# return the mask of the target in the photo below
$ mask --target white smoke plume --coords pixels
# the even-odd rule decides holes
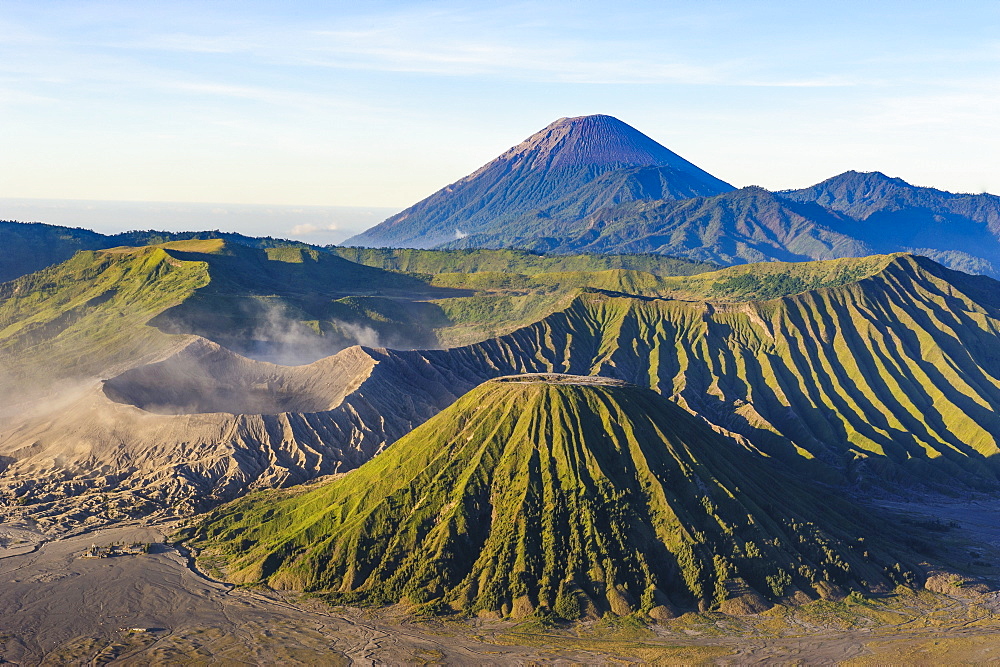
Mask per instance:
[[[336,320],[331,321],[332,331],[326,328],[321,332],[299,319],[289,307],[282,303],[264,303],[262,309],[253,313],[256,323],[250,335],[250,341],[227,341],[235,351],[255,359],[283,365],[303,365],[334,354],[353,345],[362,345],[370,347],[381,347],[387,345],[374,328],[359,324]]]

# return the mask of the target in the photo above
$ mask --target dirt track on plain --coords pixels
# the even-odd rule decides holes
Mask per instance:
[[[116,528],[44,543],[34,552],[0,559],[0,657],[21,664],[80,662],[147,662],[324,663],[410,663],[444,659],[458,663],[529,662],[543,657],[537,649],[487,644],[467,637],[457,641],[400,627],[389,627],[358,614],[340,614],[319,604],[297,604],[246,589],[239,589],[205,579],[188,569],[186,559],[177,551],[160,543],[164,535],[155,528]],[[155,543],[151,554],[88,559],[79,557],[91,546],[135,541]],[[567,651],[569,660],[593,659],[592,653]]]
[[[305,664],[518,664],[694,663],[741,664],[806,663],[810,664],[910,662],[1000,662],[1000,601],[921,592],[889,601],[857,605],[818,602],[799,608],[777,608],[756,616],[734,617],[718,614],[687,614],[666,624],[647,628],[592,622],[569,628],[543,628],[506,621],[475,619],[460,621],[415,620],[403,614],[332,608],[319,603],[215,582],[192,570],[184,554],[161,542],[169,527],[118,527],[55,540],[20,526],[0,526],[0,659],[20,664],[148,664],[152,663]],[[960,538],[978,537],[985,555],[995,543],[992,527],[1000,526],[1000,502],[978,502],[962,509],[962,504],[906,507],[916,514],[961,518]],[[106,546],[114,542],[152,542],[152,553],[91,559],[80,557],[91,545]]]

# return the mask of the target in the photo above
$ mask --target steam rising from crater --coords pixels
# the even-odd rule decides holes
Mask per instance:
[[[202,331],[198,326],[193,332],[206,337],[248,358],[285,366],[304,365],[335,354],[351,346],[384,347],[398,341],[385,341],[374,328],[363,324],[335,319],[324,320],[312,319],[310,314],[300,311],[282,301],[254,300],[241,303],[239,321],[245,327],[228,330],[219,327],[218,323],[211,323],[215,331]]]

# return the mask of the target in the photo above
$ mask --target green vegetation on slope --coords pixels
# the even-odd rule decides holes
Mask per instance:
[[[427,250],[396,248],[371,248],[326,246],[328,251],[350,261],[387,270],[427,274],[496,272],[522,274],[575,271],[588,272],[621,269],[640,271],[662,276],[691,275],[717,269],[717,265],[654,254],[626,255],[545,255],[517,250],[489,250],[485,249],[463,250]]]
[[[473,289],[479,292],[544,295],[548,293],[568,294],[580,290],[598,290],[636,296],[726,302],[764,300],[794,295],[816,289],[846,285],[877,274],[902,255],[898,254],[808,262],[769,262],[731,267],[685,276],[662,276],[643,271],[620,269],[597,271],[556,271],[524,275],[509,272],[439,273],[431,278],[431,284],[440,287]]]
[[[673,286],[664,279],[648,273],[628,270],[608,270],[595,272],[559,272],[528,275],[495,272],[465,273],[443,273],[432,276],[431,284],[440,287],[474,290],[469,296],[448,298],[434,301],[447,318],[448,326],[438,331],[439,339],[447,345],[454,346],[504,334],[539,320],[568,306],[574,298],[584,290],[593,289],[642,296],[658,296],[672,293]]]
[[[611,612],[623,616],[637,611],[661,618],[694,608],[755,612],[799,592],[814,598],[834,595],[845,589],[888,590],[896,583],[914,583],[914,574],[876,536],[879,529],[855,509],[780,475],[747,452],[717,436],[707,425],[649,390],[601,379],[560,376],[515,376],[485,383],[351,474],[307,492],[255,494],[214,512],[187,531],[205,558],[222,558],[228,580],[324,593],[330,602],[380,604],[404,600],[468,612],[489,611],[518,616],[543,609],[568,619]]]
[[[572,299],[582,292],[595,290],[625,295],[725,303],[778,298],[821,288],[841,286],[859,281],[881,271],[900,255],[792,263],[774,262],[738,266],[687,276],[661,276],[642,271],[618,269],[599,271],[550,272],[525,275],[487,271],[473,274],[443,273],[432,276],[431,284],[440,287],[476,290],[473,295],[433,301],[443,310],[451,325],[439,331],[439,339],[449,345],[463,344],[506,333],[568,306]]]
[[[795,264],[800,280],[811,280],[809,272],[833,279],[861,260],[884,269],[862,280],[767,301],[736,302],[641,298],[591,292],[581,295],[565,309],[510,335],[450,352],[422,352],[431,363],[447,368],[457,364],[481,380],[500,372],[564,372],[615,377],[655,389],[717,425],[746,438],[748,445],[814,475],[839,483],[880,484],[889,479],[947,489],[955,484],[995,484],[1000,470],[1000,359],[996,352],[1000,338],[1000,286],[991,279],[950,271],[925,259],[903,256]],[[704,280],[698,289],[711,290],[720,277],[707,273],[686,280]],[[718,273],[732,276],[754,267],[733,267]]]
[[[667,283],[680,293],[686,291],[701,298],[739,301],[764,300],[788,296],[823,288],[840,286],[854,283],[883,271],[890,263],[903,255],[897,254],[827,260],[812,262],[769,262],[735,266],[683,280],[674,280]]]
[[[239,234],[216,231],[191,232],[131,231],[107,236],[87,229],[66,227],[33,222],[0,221],[0,282],[8,281],[65,261],[81,250],[99,250],[122,246],[136,246],[162,244],[171,241],[206,239],[220,239],[226,242],[258,248],[266,248],[284,246],[309,247],[304,243],[264,237],[250,237]]]
[[[419,277],[360,265],[313,248],[283,247],[262,250],[227,243],[218,250],[208,251],[205,247],[171,251],[178,259],[206,262],[212,281],[182,304],[158,317],[152,324],[168,332],[198,334],[245,355],[291,365],[310,362],[356,343],[407,348],[436,346],[435,327],[447,324],[439,309],[426,301],[468,293],[463,290],[438,289]]]
[[[56,379],[83,378],[163,352],[171,343],[170,338],[145,325],[155,315],[181,302],[209,282],[206,263],[179,261],[162,248],[148,247],[125,252],[107,251],[82,251],[65,263],[0,285],[0,357],[13,385],[12,391],[23,392],[31,389],[30,383],[42,378]]]
[[[179,342],[162,333],[198,333],[254,357],[282,361],[311,361],[353,343],[406,347],[497,338],[456,350],[413,353],[413,363],[429,364],[475,382],[510,372],[558,371],[616,376],[660,391],[771,456],[833,482],[875,483],[888,477],[941,485],[995,481],[1000,425],[993,406],[1000,404],[1000,369],[995,352],[1000,325],[995,282],[948,271],[926,260],[903,255],[808,263],[747,265],[694,276],[665,277],[627,270],[525,274],[498,273],[407,275],[358,265],[313,249],[256,250],[207,240],[81,253],[67,263],[0,286],[0,351],[5,389],[21,396],[50,380],[112,375],[160,356]]]

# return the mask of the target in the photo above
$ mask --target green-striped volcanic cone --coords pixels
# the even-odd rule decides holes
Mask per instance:
[[[220,558],[227,577],[234,582],[261,582],[278,588],[324,592],[332,602],[354,604],[433,603],[465,612],[491,612],[517,616],[545,609],[565,618],[639,611],[658,618],[694,608],[740,612],[761,610],[773,601],[805,600],[855,590],[887,590],[897,583],[913,583],[915,574],[881,538],[874,520],[811,486],[785,477],[653,391],[610,379],[546,374],[507,377],[483,383],[356,471],[307,491],[270,491],[252,495],[214,512],[187,532],[205,558]]]

